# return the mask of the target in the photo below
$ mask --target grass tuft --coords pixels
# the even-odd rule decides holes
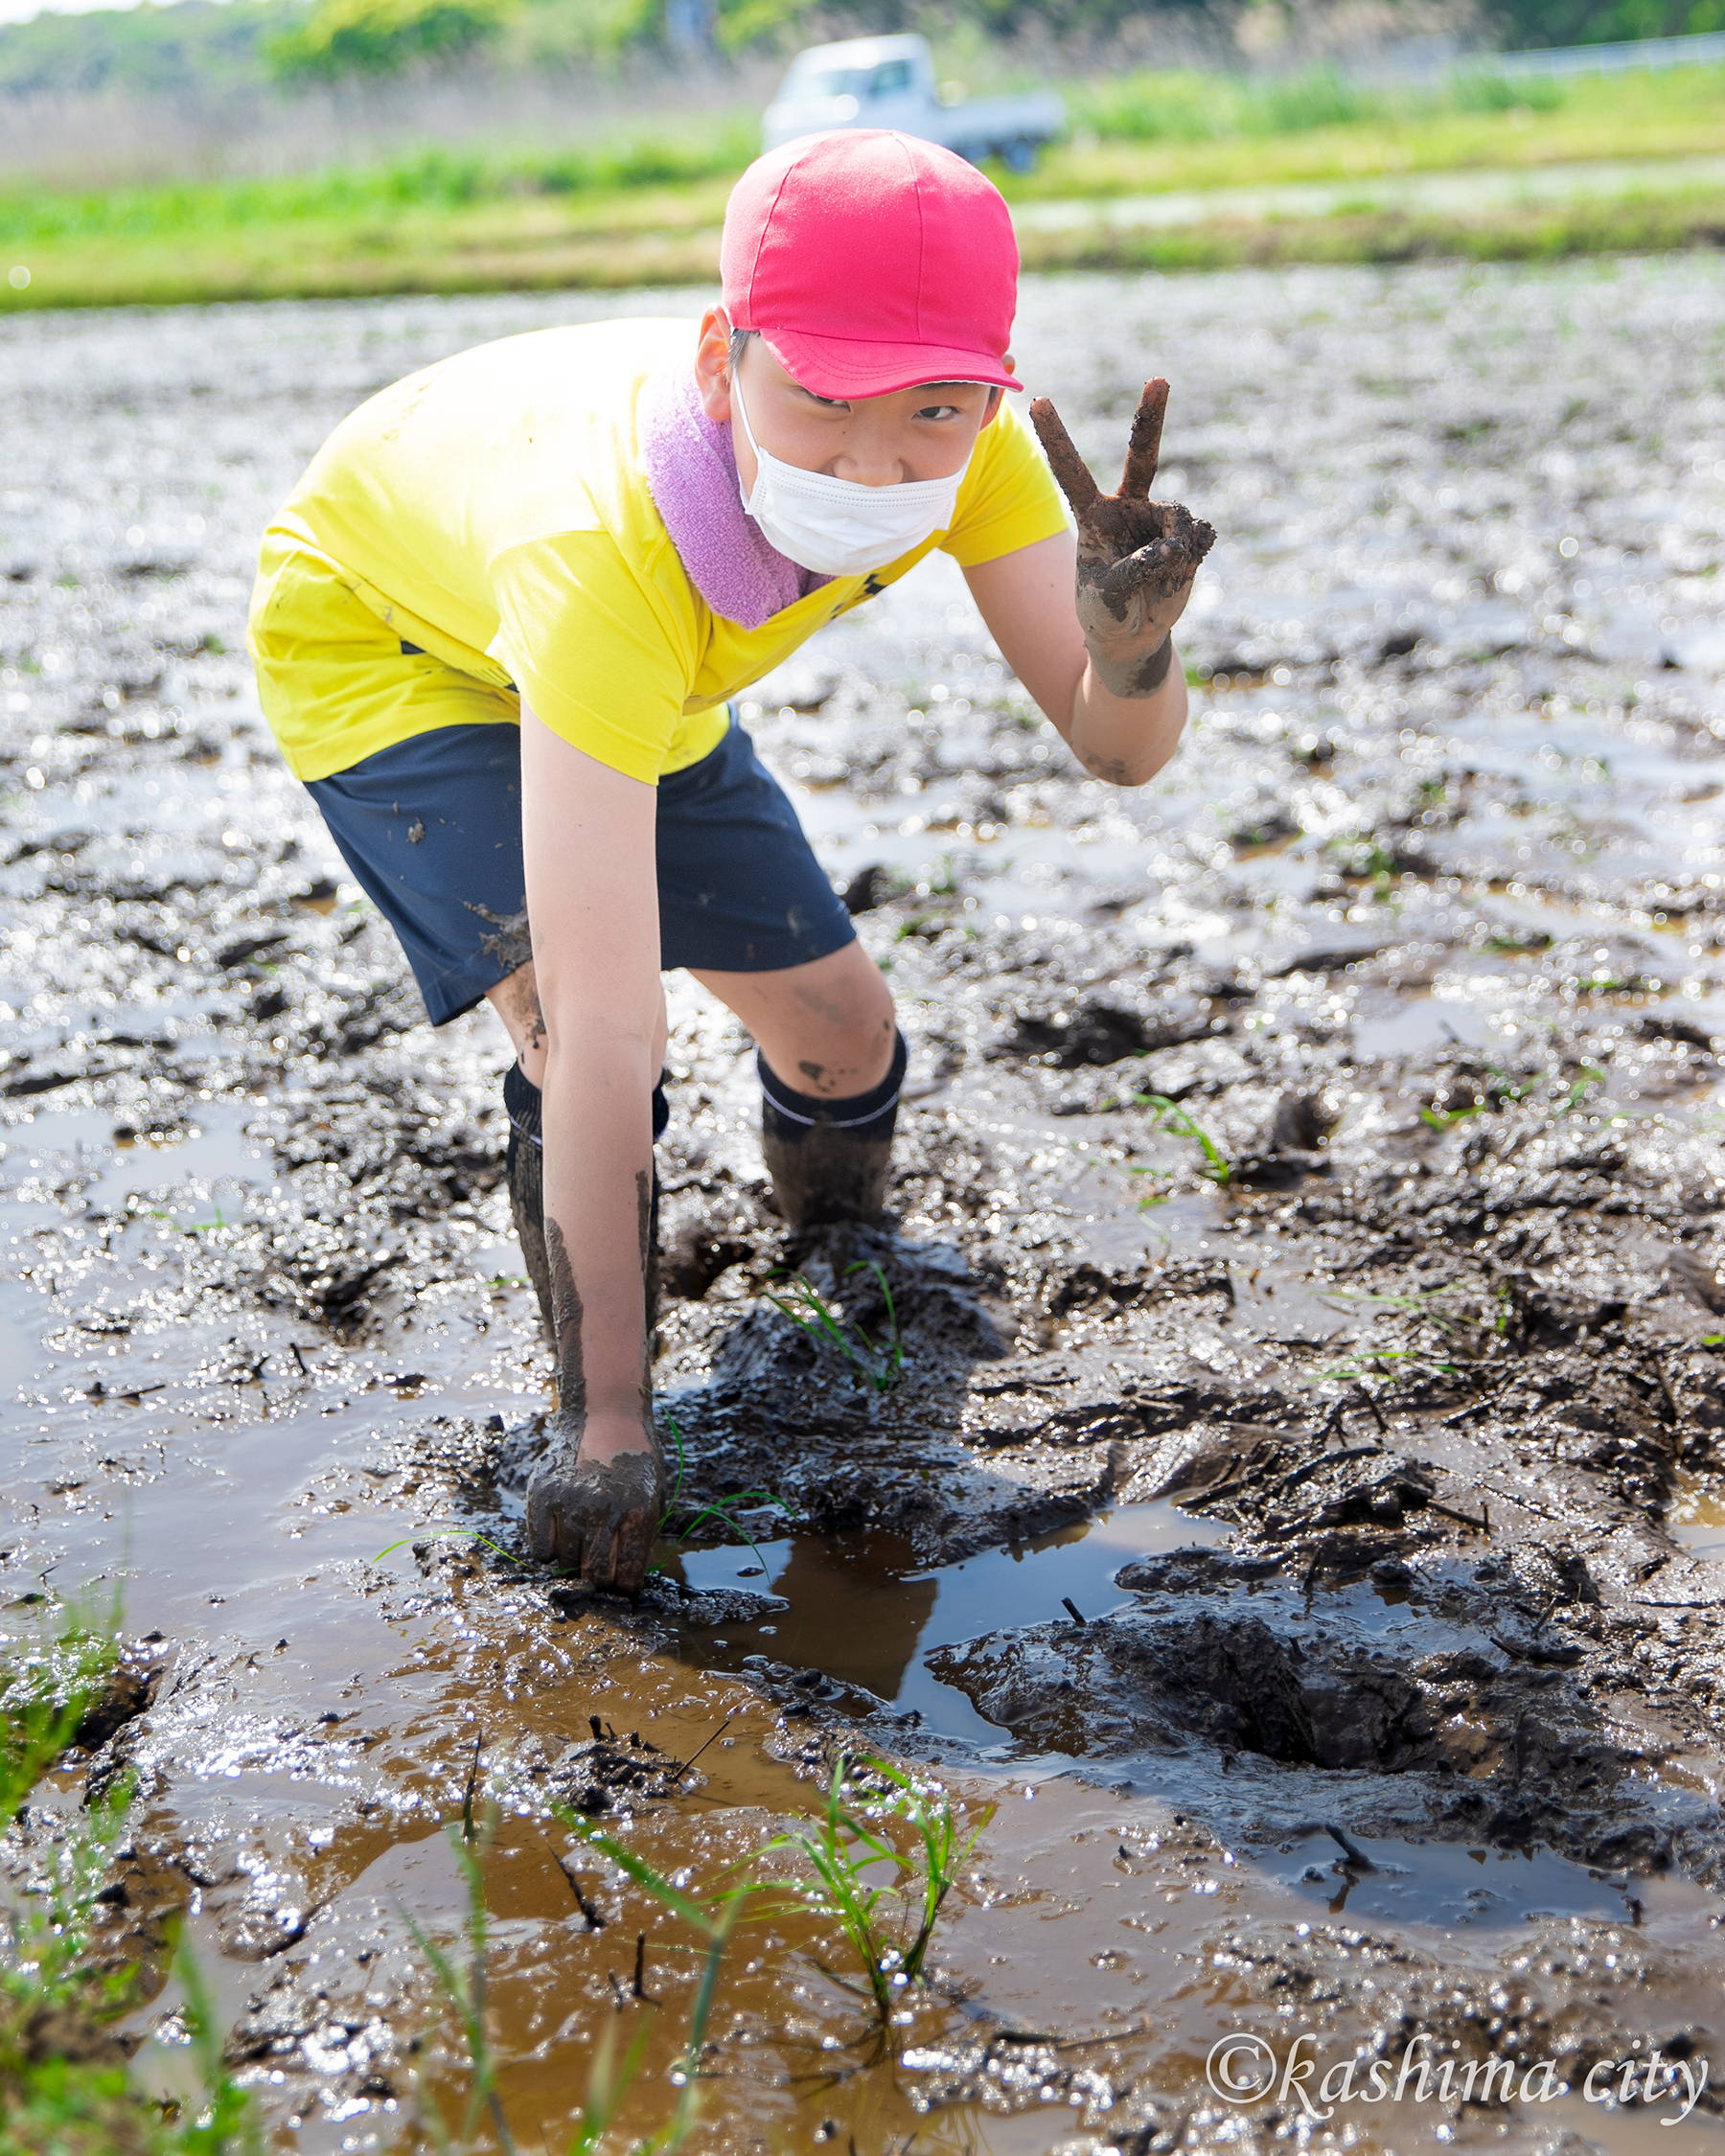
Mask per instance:
[[[1153,1110],[1153,1123],[1168,1135],[1197,1142],[1203,1154],[1203,1163],[1198,1172],[1204,1179],[1225,1187],[1231,1179],[1232,1165],[1216,1142],[1179,1104],[1167,1096],[1155,1093],[1143,1093],[1131,1096],[1137,1103]]]
[[[678,2096],[671,2118],[654,2133],[611,2140],[641,2070],[661,2004],[640,1986],[647,1936],[638,1939],[633,1999],[646,2009],[619,2057],[614,2023],[595,2047],[569,2156],[670,2156],[689,2144],[699,2122],[700,2091],[718,1984],[732,1933],[755,1904],[765,1917],[799,1911],[839,1926],[862,1964],[874,2035],[884,2041],[909,1986],[927,1984],[927,1961],[942,1910],[994,1808],[991,1804],[965,1830],[946,1791],[927,1788],[888,1761],[840,1761],[820,1816],[798,1823],[726,1869],[717,1892],[686,1891],[581,1813],[557,1809],[563,1827],[693,1933],[702,1969],[678,2061],[667,2076]],[[421,2121],[439,2156],[468,2156],[486,2121],[506,2156],[514,2155],[485,2010],[490,1925],[482,1870],[497,1818],[494,1807],[475,1843],[453,1822],[445,1829],[467,1886],[462,1960],[405,1918],[452,2017],[472,2072],[460,2117],[453,2128],[435,2108],[422,2105]],[[799,1860],[802,1874],[789,1883],[754,1875],[763,1861],[786,1852]],[[910,1828],[908,1854],[887,1833],[893,1822]],[[891,1882],[875,1885],[865,1875],[883,1864],[891,1867]],[[660,1940],[656,1951],[674,1954],[691,1949]],[[577,1888],[577,1898],[592,1925],[592,1906]]]
[[[692,1511],[675,1541],[680,1547],[703,1519],[713,1518],[724,1524],[748,1546],[764,1573],[768,1569],[757,1545],[737,1516],[739,1512],[760,1504],[775,1505],[789,1517],[794,1517],[793,1508],[776,1494],[761,1489],[750,1489],[724,1498],[713,1500]],[[686,1455],[679,1425],[668,1413],[665,1418],[675,1442],[678,1460],[678,1474],[671,1495],[655,1533],[655,1540],[663,1535],[680,1507],[680,1495],[686,1475]]]
[[[889,1339],[879,1343],[871,1340],[860,1323],[846,1325],[804,1273],[782,1269],[770,1276],[791,1283],[784,1296],[765,1291],[768,1300],[809,1335],[840,1351],[875,1391],[884,1393],[894,1387],[907,1365],[893,1299],[886,1272],[876,1260],[860,1260],[844,1268],[844,1279],[860,1272],[872,1272],[885,1298],[889,1329]]]
[[[964,1862],[995,1811],[990,1805],[964,1837],[947,1791],[927,1791],[908,1774],[885,1761],[871,1758],[859,1764],[841,1759],[833,1772],[824,1811],[816,1820],[800,1823],[767,1846],[769,1851],[784,1849],[798,1857],[806,1870],[794,1889],[798,1905],[839,1926],[861,1964],[878,2028],[885,2032],[906,1986],[926,1982],[926,1960],[942,1908]],[[914,1846],[908,1858],[886,1836],[883,1828],[889,1818],[908,1824]],[[890,1884],[871,1884],[866,1874],[880,1863],[893,1868]],[[886,1792],[871,1791],[859,1803],[857,1786],[864,1775]]]
[[[93,1936],[97,1898],[132,1798],[130,1781],[117,1776],[75,1816],[39,1896],[12,1906],[0,1951],[0,2147],[9,2156],[254,2156],[261,2145],[254,2106],[227,2072],[208,1988],[182,1939],[173,1963],[201,2087],[195,2109],[151,2103],[133,2086],[112,2026],[141,2002],[138,1971],[113,1965]],[[57,1630],[0,1640],[0,1835],[19,1819],[40,1780],[56,1766],[118,1669],[118,1605],[100,1623],[80,1609],[63,1612]]]

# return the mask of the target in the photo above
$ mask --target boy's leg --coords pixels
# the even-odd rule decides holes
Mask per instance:
[[[513,1220],[530,1280],[535,1288],[547,1339],[556,1345],[550,1277],[542,1217],[541,1083],[545,1065],[545,1030],[533,964],[530,959],[487,993],[508,1033],[518,1059],[505,1075],[503,1092],[508,1122],[507,1175]],[[652,1332],[657,1308],[659,1183],[655,1168],[649,1230],[648,1323]],[[661,1083],[653,1093],[653,1136],[656,1142],[668,1123],[669,1110]],[[668,1026],[661,1002],[657,1053],[662,1064]]]
[[[877,1217],[882,1210],[904,1057],[889,994],[880,970],[860,948],[849,916],[816,860],[783,790],[760,763],[747,733],[734,722],[724,741],[700,763],[660,781],[657,824],[662,966],[688,970],[734,1011],[757,1041],[763,1092],[763,1149],[782,1214],[794,1226]]]
[[[761,973],[698,972],[696,976],[734,1012],[758,1043],[757,1067],[763,1090],[762,1149],[781,1213],[794,1227],[878,1217],[883,1209],[906,1053],[888,989],[879,968],[854,940],[827,956],[796,967]]]
[[[504,1104],[509,1120],[508,1171],[513,1218],[549,1338],[554,1336],[542,1223],[539,1085],[544,1069],[545,1040],[523,899],[518,726],[453,722],[431,728],[309,788],[357,881],[394,927],[413,969],[432,1021],[442,1024],[486,998],[503,1021],[518,1060],[504,1080]],[[393,640],[372,671],[406,675],[428,711],[465,710],[475,700],[450,687],[447,672],[420,655],[403,655]],[[655,1098],[656,1131],[664,1123],[662,1099]]]
[[[878,1086],[892,1064],[897,1034],[892,997],[880,968],[854,939],[824,957],[774,971],[728,972],[706,968],[692,969],[697,978],[731,1009],[753,1037],[769,1068],[797,1091],[825,1101],[859,1095]]]

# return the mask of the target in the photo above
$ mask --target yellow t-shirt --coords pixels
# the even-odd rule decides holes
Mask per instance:
[[[341,653],[358,662],[371,639],[352,631],[355,598],[386,631],[473,683],[461,719],[518,721],[521,696],[555,732],[616,769],[651,783],[705,756],[725,732],[725,701],[776,666],[819,628],[896,580],[937,545],[966,567],[998,558],[1067,528],[1064,508],[1031,433],[1007,408],[981,433],[960,490],[953,527],[871,575],[836,578],[750,631],[715,614],[689,579],[648,490],[637,434],[637,406],[649,375],[695,350],[689,321],[634,320],[536,332],[479,347],[429,367],[376,396],[338,425],[267,530],[252,611],[252,640],[267,712],[291,768],[303,780],[328,776],[449,719],[434,702],[401,693],[341,695]],[[339,600],[323,633],[309,596],[317,587]]]

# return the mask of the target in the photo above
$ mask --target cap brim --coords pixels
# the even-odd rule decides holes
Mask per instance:
[[[856,340],[777,329],[759,333],[795,382],[817,396],[836,399],[873,397],[937,382],[974,382],[1015,392],[1025,386],[991,354],[942,346]]]

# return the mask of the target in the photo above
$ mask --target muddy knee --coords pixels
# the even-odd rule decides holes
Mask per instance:
[[[795,1092],[757,1054],[757,1067],[763,1090],[762,1130],[763,1151],[781,1215],[794,1227],[878,1218],[884,1206],[898,1104],[907,1063],[907,1046],[900,1033],[886,1079],[868,1092],[836,1100]]]

